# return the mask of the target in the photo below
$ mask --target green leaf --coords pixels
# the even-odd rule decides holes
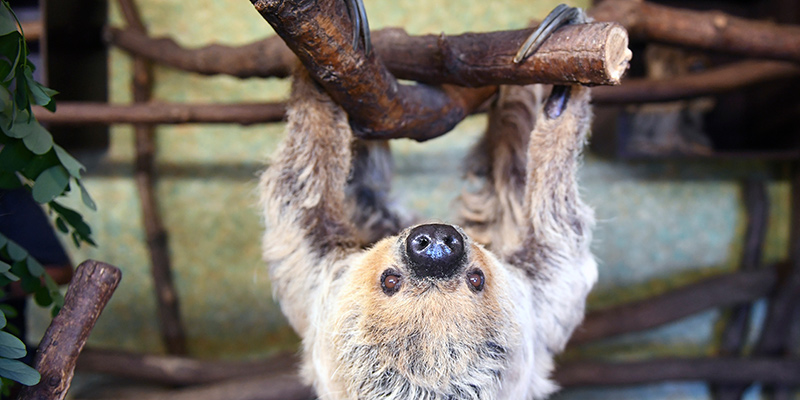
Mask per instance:
[[[1,81],[7,88],[9,83],[13,78],[15,73],[12,63],[11,65],[12,58],[8,55],[16,55],[20,51],[19,47],[21,43],[20,40],[21,36],[18,31],[10,34],[0,36],[0,54],[5,55],[8,60],[9,65],[7,69],[4,69],[4,74],[0,76]]]
[[[14,140],[14,141],[4,146],[0,152],[0,169],[5,171],[12,172],[21,170],[30,163],[34,156],[34,154],[28,150],[22,140]]]
[[[4,313],[0,312],[0,329],[4,328],[6,326],[7,322],[7,321],[6,317]]]
[[[47,204],[50,206],[52,210],[58,214],[71,226],[75,229],[72,236],[77,245],[82,241],[94,246],[96,245],[91,238],[91,229],[88,224],[85,223],[81,215],[75,211],[61,205],[54,200]]]
[[[84,204],[85,205],[90,209],[97,212],[97,208],[96,204],[90,196],[88,192],[81,181],[76,179],[76,181],[78,184],[81,190],[81,197]]]
[[[58,93],[57,91],[46,87],[34,80],[30,63],[24,67],[24,76],[33,99],[33,103],[37,105],[45,106],[52,102],[52,97]]]
[[[10,271],[11,267],[10,265],[0,260],[0,273]]]
[[[4,86],[0,84],[0,110],[6,111],[7,109],[9,116],[12,109],[11,106],[11,100],[12,96],[8,89]],[[11,67],[9,63],[5,60],[0,60],[0,76],[6,76]]]
[[[28,386],[36,385],[40,379],[40,375],[36,370],[21,362],[16,360],[0,359],[0,376],[8,378]]]
[[[26,80],[19,75],[24,75],[24,71],[22,69],[22,65],[19,64],[19,53],[18,57],[14,64],[14,66],[16,73],[16,89],[14,92],[14,101],[18,110],[27,112],[27,117],[25,122],[30,122],[32,119],[31,108],[28,85]],[[22,47],[20,47],[20,54],[22,51]],[[18,115],[20,118],[22,115]]]
[[[11,282],[16,282],[20,280],[20,278],[12,272],[8,271],[10,272],[6,272],[0,273],[1,274],[3,279],[6,279]]]
[[[6,244],[6,251],[11,260],[17,262],[24,260],[28,255],[27,251],[23,248],[14,242],[10,240]]]
[[[61,217],[57,217],[55,222],[57,227],[62,233],[66,234],[70,231],[69,230],[66,224],[62,218]]]
[[[22,186],[22,183],[16,174],[12,172],[0,171],[0,189],[14,189]]]
[[[36,260],[32,257],[28,257],[26,261],[27,261],[27,266],[29,273],[35,277],[39,277],[46,276],[45,270],[41,264]]]
[[[44,171],[60,164],[55,152],[49,152],[43,155],[37,155],[29,162],[27,166],[22,169],[22,174],[27,178],[33,181]]]
[[[48,291],[50,291],[52,296],[53,293],[60,294],[59,290],[58,285],[50,276],[45,274],[46,275],[42,275],[43,280],[46,287]]]
[[[37,305],[41,307],[46,307],[52,304],[53,300],[51,296],[49,291],[44,287],[40,287],[34,291],[34,299]]]
[[[64,193],[69,183],[69,175],[64,167],[57,165],[46,170],[37,177],[32,188],[32,193],[34,200],[41,204],[47,203]]]
[[[62,165],[69,171],[70,175],[78,179],[82,179],[81,172],[86,169],[85,166],[76,159],[70,155],[67,151],[60,146],[54,143],[53,148],[58,158]]]
[[[5,35],[13,32],[17,32],[17,27],[16,20],[11,11],[7,7],[3,6],[0,9],[0,35]]]
[[[18,316],[18,313],[16,309],[11,306],[7,304],[0,304],[0,312],[2,312],[6,317],[10,318],[14,318]]]
[[[14,359],[21,358],[25,356],[27,352],[25,344],[20,339],[9,333],[4,331],[0,331],[0,357]]]
[[[0,37],[0,50],[3,54],[8,55],[15,54],[9,73],[3,78],[3,82],[9,82],[16,77],[18,65],[23,52],[23,44],[24,44],[22,36],[17,32]],[[8,60],[12,60],[10,56]]]
[[[41,288],[41,284],[39,279],[26,275],[28,276],[22,276],[21,283],[22,289],[27,293],[34,293]]]
[[[52,136],[39,122],[32,118],[31,118],[26,121],[18,121],[17,125],[25,126],[25,128],[30,130],[30,134],[27,135],[22,139],[28,149],[35,154],[40,155],[47,153],[53,147],[53,140]]]

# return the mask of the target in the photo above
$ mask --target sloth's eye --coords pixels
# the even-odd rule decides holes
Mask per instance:
[[[484,286],[485,282],[485,278],[483,274],[480,270],[475,270],[467,274],[467,281],[468,285],[473,291],[478,292],[482,290]]]
[[[402,281],[400,274],[396,271],[392,269],[384,271],[381,277],[381,286],[383,290],[386,295],[392,295],[397,292],[400,288]]]

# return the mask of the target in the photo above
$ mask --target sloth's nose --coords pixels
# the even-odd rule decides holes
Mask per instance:
[[[406,251],[411,268],[417,277],[449,278],[455,274],[463,263],[465,258],[464,238],[453,226],[441,224],[428,224],[418,226],[412,229],[406,241]]]

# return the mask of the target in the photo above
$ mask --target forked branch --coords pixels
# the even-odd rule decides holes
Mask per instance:
[[[351,43],[352,26],[343,2],[332,0],[322,1],[300,0],[252,0],[255,7],[296,55],[309,72],[348,113],[351,124],[359,136],[366,138],[389,138],[406,137],[422,141],[436,137],[448,131],[495,92],[493,87],[470,89],[448,85],[437,87],[422,85],[401,85],[374,52],[368,55],[359,49],[354,49]],[[618,79],[627,67],[630,54],[627,50],[627,33],[612,24],[608,34],[614,39],[599,42],[616,47],[614,49],[603,47],[603,56],[614,61],[607,62]],[[519,41],[508,46],[510,50],[506,56],[509,63],[524,36],[519,34]],[[572,38],[568,48],[581,48],[577,44],[586,38]],[[575,62],[568,54],[561,54],[565,65]],[[453,54],[448,60],[460,60],[461,54]],[[590,65],[588,69],[597,69],[601,65]],[[502,56],[497,56],[498,64],[502,62]],[[551,41],[559,41],[554,34]]]

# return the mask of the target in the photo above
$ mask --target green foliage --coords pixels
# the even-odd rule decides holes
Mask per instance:
[[[54,112],[56,107],[53,97],[57,92],[38,83],[33,78],[34,66],[28,60],[28,49],[22,32],[17,30],[18,21],[7,0],[0,0],[0,96],[0,188],[9,189],[24,187],[30,191],[35,201],[47,206],[58,230],[70,236],[77,247],[84,243],[95,245],[90,228],[79,213],[54,201],[76,186],[80,189],[82,203],[91,210],[96,210],[96,205],[81,181],[84,166],[54,142],[51,134],[33,117],[32,106],[36,104]],[[23,248],[0,233],[0,255],[11,263],[0,261],[0,289],[17,281],[27,293],[31,293],[38,306],[52,307],[53,316],[64,306],[64,299],[55,283],[39,262]],[[15,314],[12,308],[0,304],[0,332],[0,385],[3,393],[8,393],[8,386],[14,381],[27,385],[34,385],[40,380],[39,373],[18,360],[26,355],[25,344],[14,335],[19,333],[13,326],[7,326],[7,318]]]

